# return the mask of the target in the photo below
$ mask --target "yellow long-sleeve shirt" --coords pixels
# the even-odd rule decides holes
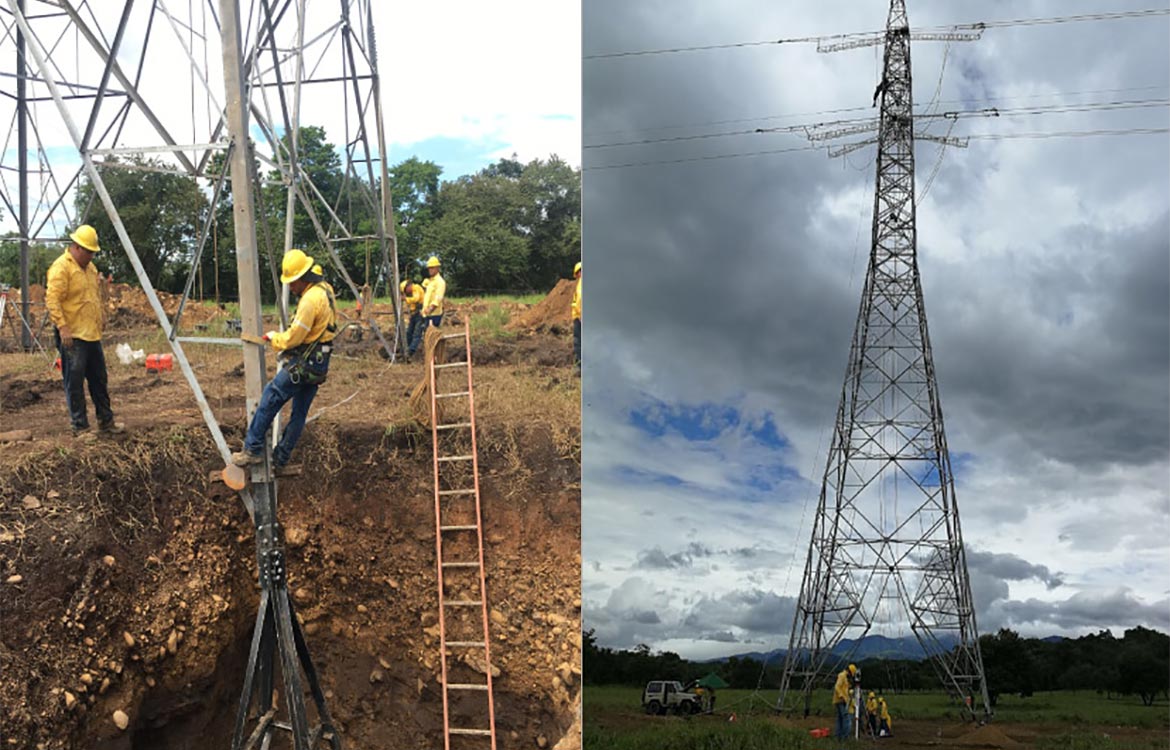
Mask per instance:
[[[835,705],[843,703],[847,705],[852,703],[850,682],[847,670],[842,670],[838,675],[834,687],[832,703]]]
[[[99,273],[91,261],[83,270],[67,249],[50,267],[47,273],[47,285],[45,299],[51,321],[58,327],[67,326],[73,338],[86,341],[100,341],[102,336],[102,310]]]
[[[880,720],[886,723],[887,727],[892,728],[892,719],[888,711],[887,703],[883,700],[879,704],[879,716]]]
[[[402,300],[403,310],[407,313],[412,315],[420,310],[423,304],[424,296],[424,289],[420,284],[412,283],[411,290],[409,294],[403,291],[402,296]]]
[[[578,278],[577,281],[572,301],[572,320],[580,320],[582,316],[582,278]]]
[[[446,284],[441,274],[437,274],[430,278],[426,286],[423,302],[423,312],[428,316],[438,316],[443,314],[443,304],[446,288]]]
[[[307,289],[298,302],[295,315],[287,330],[273,335],[270,340],[275,351],[286,351],[307,342],[311,343],[317,341],[325,343],[333,340],[336,333],[327,329],[335,323],[336,316],[331,300],[334,294],[333,290],[326,282],[318,282]]]

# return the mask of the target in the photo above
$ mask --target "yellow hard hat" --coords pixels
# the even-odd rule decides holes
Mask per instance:
[[[875,697],[875,693],[872,691],[871,690],[868,694],[869,699],[870,698],[874,698]]]
[[[412,279],[406,278],[401,282],[400,287],[401,291],[405,291],[407,285],[416,283]]]
[[[311,270],[314,264],[313,258],[306,255],[301,249],[291,249],[284,256],[282,262],[282,269],[281,282],[286,284],[295,281]]]
[[[426,263],[427,268],[439,267],[441,265],[440,261],[437,256],[431,256]]]
[[[315,264],[312,268],[312,273],[319,275],[323,275],[323,267],[319,264]]]
[[[74,232],[69,235],[70,239],[79,246],[91,252],[95,253],[100,251],[96,229],[87,224],[78,227]]]
[[[574,267],[573,274],[575,276],[582,272],[582,262],[577,262]]]
[[[848,667],[848,671],[850,675],[854,675],[857,673],[858,669],[855,664],[849,664]]]

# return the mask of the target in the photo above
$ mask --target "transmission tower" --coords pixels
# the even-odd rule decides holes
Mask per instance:
[[[282,292],[276,264],[293,237],[294,208],[299,207],[312,223],[318,242],[355,297],[360,293],[341,260],[337,246],[358,241],[379,249],[376,281],[384,280],[398,310],[398,270],[371,0],[339,0],[332,12],[305,0],[203,0],[172,10],[166,0],[127,0],[119,5],[78,0],[2,0],[0,50],[15,40],[16,104],[21,209],[16,210],[0,173],[0,196],[18,220],[22,250],[30,239],[56,240],[91,210],[105,210],[116,236],[102,239],[109,251],[122,247],[155,314],[222,459],[230,465],[230,450],[184,348],[189,345],[242,347],[247,417],[257,408],[266,378],[264,347],[239,340],[179,335],[182,304],[172,320],[163,308],[102,177],[111,170],[138,169],[174,173],[194,180],[209,198],[197,241],[184,249],[192,264],[182,301],[186,302],[221,200],[231,194],[242,330],[256,341],[261,331],[261,246],[278,296]],[[232,750],[270,746],[278,729],[290,732],[294,749],[342,748],[287,587],[287,569],[269,442],[265,459],[237,489],[256,531],[260,602],[232,740]],[[301,164],[297,150],[302,111],[344,118],[343,185],[336,200],[328,200]],[[260,186],[275,183],[287,196],[284,238],[270,238]],[[72,189],[83,176],[94,187],[95,203],[70,216]],[[52,138],[68,138],[73,158],[65,168],[47,157]],[[365,236],[353,231],[343,200],[364,202]],[[40,179],[41,187],[29,216],[29,175]],[[29,131],[36,141],[37,170],[27,165]],[[370,326],[393,360],[395,351],[370,316]],[[152,41],[166,43],[166,60],[147,61],[161,51]],[[27,253],[22,251],[22,285],[27,295]],[[51,113],[37,114],[37,103],[52,103]],[[278,176],[260,176],[257,163]],[[274,691],[278,674],[284,689]],[[153,161],[126,159],[146,155]]]
[[[830,447],[782,679],[778,709],[808,713],[813,686],[848,662],[861,639],[876,629],[907,622],[947,690],[974,716],[991,714],[928,330],[916,250],[914,148],[909,24],[904,0],[891,0],[886,29],[883,74],[874,99],[880,99],[871,253],[834,432]]]

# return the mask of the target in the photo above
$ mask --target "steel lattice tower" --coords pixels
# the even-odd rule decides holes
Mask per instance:
[[[883,77],[875,96],[881,101],[871,253],[834,432],[830,447],[782,679],[779,709],[809,708],[810,694],[819,677],[829,677],[852,655],[839,647],[845,638],[858,640],[896,616],[908,624],[935,667],[946,689],[975,713],[991,714],[933,362],[916,251],[914,145],[909,24],[904,0],[892,0],[885,35]]]

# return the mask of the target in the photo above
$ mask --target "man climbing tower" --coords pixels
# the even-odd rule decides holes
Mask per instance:
[[[292,399],[293,405],[291,415],[273,455],[276,468],[285,467],[303,430],[309,409],[320,384],[326,380],[332,348],[331,343],[336,333],[336,309],[333,289],[313,269],[314,259],[298,249],[291,249],[283,257],[281,278],[299,298],[295,316],[286,332],[267,332],[263,337],[278,352],[285,365],[265,387],[247,433],[243,450],[232,455],[232,462],[239,467],[263,462],[265,437],[273,421],[285,403]]]

